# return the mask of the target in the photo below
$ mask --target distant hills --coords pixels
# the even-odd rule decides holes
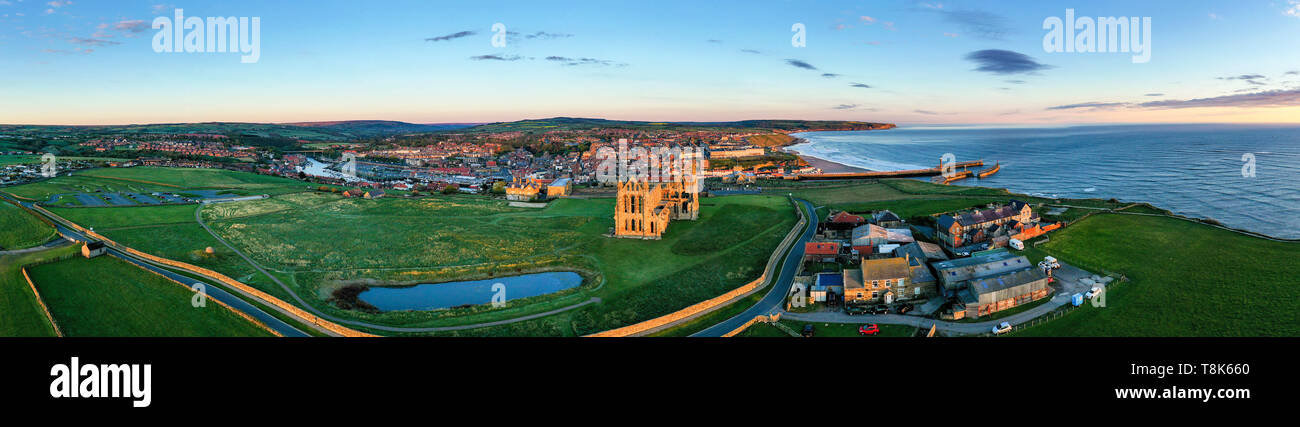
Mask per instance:
[[[20,140],[35,141],[70,140],[145,134],[223,134],[258,146],[268,141],[283,141],[275,144],[282,145],[294,140],[326,142],[381,138],[399,135],[451,132],[480,133],[508,132],[539,133],[558,130],[572,131],[611,128],[640,130],[717,131],[742,131],[784,133],[812,130],[860,130],[892,128],[892,124],[851,121],[757,120],[725,122],[662,122],[626,121],[586,118],[557,117],[485,124],[463,123],[428,124],[415,124],[397,121],[367,120],[285,123],[249,123],[227,122],[79,126],[65,125],[0,125],[0,145],[9,144],[18,145]]]
[[[894,124],[853,121],[766,120],[751,120],[724,122],[664,122],[624,121],[588,118],[557,117],[545,119],[534,119],[481,125],[462,130],[466,132],[543,132],[557,130],[580,130],[604,128],[615,128],[645,130],[682,130],[686,131],[729,130],[771,131],[778,132],[793,132],[813,130],[863,130],[893,128]]]

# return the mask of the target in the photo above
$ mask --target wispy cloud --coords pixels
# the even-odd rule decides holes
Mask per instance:
[[[850,110],[859,107],[859,105],[857,104],[842,104],[832,107],[832,109],[839,110]]]
[[[840,74],[830,73],[823,73],[821,76],[825,78],[835,78],[840,77]]]
[[[1161,97],[1165,95],[1164,93],[1148,93],[1143,96],[1150,97]]]
[[[78,45],[96,47],[118,45],[122,43],[118,42],[96,38],[89,38],[73,37],[68,40],[69,43],[77,44]]]
[[[1288,0],[1289,8],[1285,9],[1283,13],[1288,16],[1300,18],[1300,0]]]
[[[567,66],[581,66],[585,65],[600,66],[611,66],[620,67],[625,66],[628,64],[607,60],[584,57],[580,57],[576,58],[560,56],[548,56],[545,60],[555,62],[562,63]]]
[[[931,110],[915,109],[917,110],[912,111],[919,114],[930,115],[942,115],[943,113],[936,112]]]
[[[976,51],[969,54],[964,58],[980,65],[974,70],[1002,75],[1017,74],[1029,74],[1051,68],[1051,66],[1039,63],[1031,57],[1017,52],[994,49]]]
[[[860,83],[852,83],[848,86],[858,88],[869,89],[873,87],[871,86],[866,84]]]
[[[755,54],[762,54],[762,52],[758,50],[754,49],[740,49],[740,52],[744,53]]]
[[[810,70],[819,70],[814,66],[801,60],[793,59],[786,59],[785,62],[789,65],[799,68]]]
[[[1264,85],[1267,83],[1261,80],[1267,80],[1266,76],[1259,74],[1241,74],[1243,75],[1220,77],[1216,79],[1227,81],[1237,80],[1244,81],[1250,84],[1257,85]]]
[[[1292,89],[1288,90],[1275,90],[1224,96],[1183,100],[1166,100],[1146,102],[1138,105],[1143,107],[1169,109],[1209,107],[1239,107],[1243,108],[1258,107],[1271,107],[1300,106],[1300,89]]]
[[[480,61],[485,61],[489,60],[494,61],[517,61],[524,58],[517,55],[506,55],[488,54],[486,55],[482,55],[474,56],[470,57],[471,60]]]
[[[1104,102],[1088,102],[1084,103],[1072,104],[1055,106],[1046,108],[1048,110],[1061,110],[1084,109],[1103,109],[1114,108],[1128,105],[1127,103],[1113,102],[1106,103]]]
[[[448,41],[471,36],[478,34],[474,31],[467,30],[454,33],[436,37],[426,38],[425,41],[430,42],[435,42]]]
[[[529,39],[551,40],[569,38],[573,37],[573,34],[563,33],[557,33],[542,31],[538,31],[524,35],[524,38]]]

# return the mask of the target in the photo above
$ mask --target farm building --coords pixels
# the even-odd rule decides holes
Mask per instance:
[[[863,260],[861,269],[846,269],[843,275],[844,283],[844,297],[846,303],[860,303],[877,302],[892,303],[896,297],[893,289],[904,289],[911,275],[911,271],[905,258],[888,258],[890,259]]]
[[[841,244],[836,242],[806,242],[805,247],[804,258],[806,262],[834,262],[840,254]]]
[[[819,273],[816,277],[816,281],[810,289],[809,297],[811,302],[822,303],[836,299],[843,294],[844,283],[842,273]]]
[[[365,193],[363,190],[357,189],[350,189],[352,190],[347,190],[342,193],[344,197],[352,198],[357,197],[363,197]]]
[[[375,190],[370,190],[364,193],[363,196],[366,199],[376,199],[381,198],[385,196],[385,192],[381,189],[373,189]]]
[[[1016,255],[1002,249],[975,256],[948,261],[932,263],[942,288],[944,295],[950,296],[967,286],[967,282],[978,279],[1003,274],[1014,271],[1034,267],[1025,257]]]
[[[90,241],[83,244],[81,252],[85,258],[93,258],[104,254],[107,249],[104,243],[100,241]]]
[[[1051,291],[1048,285],[1048,276],[1039,268],[1030,268],[1005,274],[977,279],[970,282],[968,288],[959,292],[959,301],[965,306],[966,318],[976,318],[1042,299],[1048,295]]]
[[[873,223],[882,227],[891,228],[900,228],[905,227],[904,221],[896,214],[889,210],[882,210],[873,214],[872,219]]]
[[[893,251],[894,255],[906,259],[911,270],[911,275],[906,289],[899,292],[900,299],[911,299],[938,295],[937,286],[937,280],[927,264],[927,259],[921,246],[916,242],[901,246]]]

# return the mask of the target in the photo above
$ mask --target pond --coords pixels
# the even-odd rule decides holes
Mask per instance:
[[[373,287],[359,294],[358,298],[382,311],[422,311],[492,303],[494,295],[501,294],[508,301],[553,293],[579,286],[582,282],[582,276],[573,272],[546,272],[484,280],[452,282],[401,287]],[[493,287],[498,283],[504,286]]]

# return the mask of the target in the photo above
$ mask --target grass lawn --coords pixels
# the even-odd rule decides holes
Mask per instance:
[[[949,185],[938,185],[918,180],[906,179],[888,179],[877,181],[846,182],[839,185],[811,186],[793,189],[776,189],[769,192],[776,194],[792,193],[796,197],[810,201],[816,206],[823,206],[829,209],[864,212],[888,209],[905,219],[983,206],[992,203],[1004,203],[1013,198],[1030,203],[1055,202],[1051,200],[1010,193],[1002,189]],[[1125,205],[1096,199],[1078,200],[1062,200],[1062,203],[1081,206],[1116,208]]]
[[[64,247],[17,255],[0,255],[0,337],[54,337],[55,333],[44,314],[20,271],[20,266],[77,252],[78,248],[72,244]]]
[[[15,250],[41,245],[55,236],[55,230],[35,216],[12,204],[5,202],[0,202],[0,247],[4,250]]]
[[[1107,270],[1127,275],[1132,281],[1118,284],[1107,295],[1107,307],[1094,308],[1087,304],[1064,317],[1017,333],[1026,336],[1300,336],[1300,322],[1295,321],[1300,304],[1300,263],[1294,262],[1300,255],[1300,244],[1267,241],[1179,219],[1115,214],[1099,214],[1052,234],[1052,240],[1038,248],[1072,265],[1094,271]]]
[[[4,189],[12,194],[30,200],[46,201],[52,195],[66,193],[89,192],[126,192],[143,193],[160,192],[183,193],[187,190],[224,190],[237,195],[280,194],[305,191],[310,184],[289,179],[243,172],[215,169],[170,168],[151,167],[134,167],[130,168],[105,168],[80,171],[68,176],[61,176],[39,182]]]
[[[145,225],[189,223],[195,223],[194,214],[198,207],[197,205],[167,205],[163,206],[105,207],[71,208],[56,208],[52,207],[47,209],[64,218],[85,227],[95,229],[96,231]]]
[[[18,164],[37,164],[42,163],[41,155],[0,155],[0,167]],[[102,161],[106,162],[113,161],[125,161],[128,159],[122,159],[102,157],[61,157],[56,158],[59,163],[71,161]]]
[[[435,196],[416,199],[394,198],[375,200],[345,199],[337,195],[310,192],[280,195],[264,200],[203,206],[204,220],[231,243],[245,251],[314,306],[336,316],[383,324],[417,327],[444,326],[495,321],[555,309],[600,297],[604,302],[558,315],[504,326],[456,332],[451,335],[582,335],[622,326],[662,315],[729,291],[757,277],[772,250],[798,220],[793,207],[785,197],[739,196],[704,199],[700,221],[674,221],[662,241],[647,241],[605,238],[612,223],[613,199],[563,199],[544,209],[511,208],[505,202],[474,196]],[[550,270],[577,270],[588,280],[578,289],[514,302],[498,310],[487,306],[429,312],[366,313],[336,308],[330,301],[334,288],[361,280],[370,285],[414,284],[495,277]],[[220,271],[289,302],[292,297],[210,236],[193,219],[193,206],[159,206],[155,207],[50,209],[83,225],[96,224],[96,231],[139,250]]]
[[[190,302],[194,294],[180,285],[115,258],[104,256],[93,259],[77,258],[31,268],[29,272],[63,332],[68,336],[130,337],[151,336],[180,337],[186,336],[221,337],[272,336],[269,332],[253,324],[222,306],[209,300],[204,307],[194,308]]]

